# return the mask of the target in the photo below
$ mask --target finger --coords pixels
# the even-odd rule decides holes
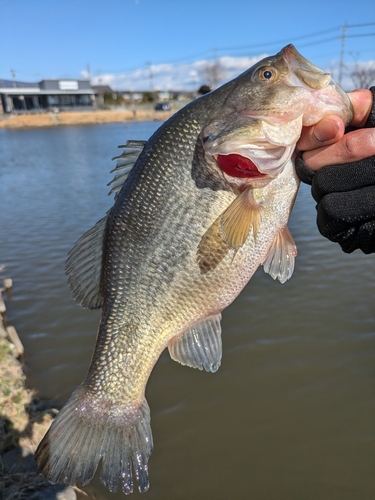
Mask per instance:
[[[342,120],[338,117],[333,115],[324,118],[316,124],[310,127],[305,127],[296,147],[297,151],[308,151],[337,142],[344,134],[345,130],[345,126]]]
[[[340,140],[344,133],[345,127],[342,121],[339,117],[332,115],[324,118],[319,122],[313,126],[304,128],[301,137],[296,146],[296,152],[301,151],[308,151],[335,143]],[[348,93],[348,95],[352,103],[354,115],[350,125],[357,127],[362,127],[366,121],[371,110],[373,98],[370,90],[364,89],[358,89]]]
[[[348,93],[348,95],[353,105],[354,115],[350,125],[357,127],[362,127],[365,123],[370,113],[372,107],[373,101],[372,91],[365,89],[358,89]]]
[[[336,143],[310,151],[306,151],[303,155],[303,160],[310,169],[315,171],[324,166],[329,165],[337,165],[355,162],[371,156],[375,155],[375,128],[361,129],[346,134]]]

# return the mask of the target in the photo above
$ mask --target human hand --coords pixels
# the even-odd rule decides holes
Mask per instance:
[[[334,116],[330,116],[326,117],[316,124],[310,127],[304,127],[301,137],[296,146],[296,152],[304,151],[302,156],[305,163],[311,170],[315,171],[326,165],[333,165],[350,163],[361,160],[370,156],[375,155],[375,131],[368,128],[362,128],[368,119],[373,105],[373,95],[371,90],[361,89],[348,93],[353,106],[354,116],[349,126],[359,129],[344,134],[345,130],[345,126],[341,118]],[[369,126],[374,127],[375,123]]]
[[[297,146],[300,152],[296,159],[296,171],[301,180],[312,185],[312,194],[317,202],[317,225],[321,234],[331,240],[339,243],[343,250],[348,253],[360,248],[365,253],[375,253],[375,127],[375,86],[368,90],[357,90],[349,94],[354,110],[354,115],[350,126],[355,127],[372,127],[353,130],[344,135],[344,123],[337,117],[329,116],[314,126],[305,129]]]

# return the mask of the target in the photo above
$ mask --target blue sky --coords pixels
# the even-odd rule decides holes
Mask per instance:
[[[87,75],[88,68],[95,83],[110,83],[116,89],[136,88],[147,90],[152,86],[156,88],[194,88],[203,81],[201,68],[205,61],[219,60],[225,70],[224,78],[229,79],[245,69],[261,57],[278,52],[286,43],[293,43],[302,54],[321,68],[337,74],[342,44],[342,26],[347,25],[344,60],[348,68],[356,61],[375,61],[375,0],[347,1],[234,0],[0,0],[0,78],[12,79],[12,69],[18,81],[38,81],[45,78],[79,78]]]

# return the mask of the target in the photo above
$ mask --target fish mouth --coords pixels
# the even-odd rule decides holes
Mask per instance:
[[[317,115],[312,117],[304,116],[303,121],[303,126],[310,126],[315,124],[323,117],[322,112],[316,112],[323,104],[325,109],[324,115],[333,114],[339,114],[347,126],[350,122],[353,115],[353,107],[349,97],[340,86],[340,85],[333,80],[331,74],[324,72],[301,55],[291,43],[282,49],[281,53],[290,71],[288,76],[285,81],[291,85],[301,86],[310,91],[310,95],[311,103],[309,107],[310,114]]]
[[[232,178],[253,179],[272,179],[277,177],[281,172],[290,159],[295,147],[295,143],[291,146],[276,146],[266,142],[268,148],[262,143],[250,145],[245,144],[243,145],[232,143],[228,141],[215,146],[207,153],[214,159],[217,166],[223,173]]]
[[[260,172],[254,162],[252,162],[249,158],[242,156],[238,154],[233,153],[228,155],[219,154],[214,157],[220,169],[226,174],[231,177],[240,178],[255,179],[253,180],[262,178],[269,177],[268,175]]]

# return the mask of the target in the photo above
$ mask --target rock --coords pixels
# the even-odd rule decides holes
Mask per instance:
[[[10,340],[15,347],[17,353],[17,357],[19,357],[23,356],[24,352],[24,348],[22,343],[17,333],[16,329],[12,326],[8,326],[6,329],[7,332]]]
[[[4,288],[7,290],[11,289],[13,285],[13,282],[11,278],[5,278],[3,281]]]
[[[35,461],[33,455],[30,451],[30,449],[24,446],[19,446],[14,448],[7,452],[2,455],[3,467],[4,473],[10,474],[19,473],[32,472],[36,472],[36,468]]]
[[[7,332],[4,327],[3,323],[0,318],[0,338],[6,339],[8,336]]]
[[[73,488],[69,486],[61,485],[51,485],[39,491],[36,492],[29,497],[29,500],[76,500],[77,496]]]

